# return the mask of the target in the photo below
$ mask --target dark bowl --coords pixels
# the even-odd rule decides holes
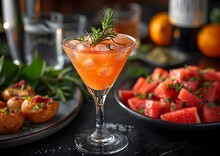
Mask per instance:
[[[128,80],[124,82],[117,86],[116,87],[114,93],[115,98],[119,105],[126,111],[133,116],[138,119],[143,120],[155,127],[168,129],[171,130],[190,131],[210,130],[215,130],[220,128],[220,122],[207,123],[191,124],[184,124],[171,122],[165,121],[159,119],[155,119],[150,117],[145,116],[139,113],[134,111],[126,104],[121,101],[119,97],[118,91],[121,89],[131,89],[135,81],[136,80]]]

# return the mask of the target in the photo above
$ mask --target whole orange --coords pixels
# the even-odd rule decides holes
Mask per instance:
[[[169,21],[168,14],[167,12],[160,12],[156,14],[151,18],[149,25],[149,34],[151,39],[156,45],[161,46],[167,46],[171,44],[172,25],[171,24]]]
[[[208,24],[203,27],[202,27],[198,33],[197,38],[197,44],[199,49],[205,56],[212,57],[220,57],[220,24]]]

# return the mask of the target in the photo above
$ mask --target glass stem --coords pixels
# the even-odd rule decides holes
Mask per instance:
[[[94,142],[99,143],[105,143],[109,142],[112,138],[112,137],[108,131],[105,125],[104,116],[104,104],[107,94],[108,91],[98,91],[90,90],[92,93],[93,98],[95,103],[96,109],[96,127],[95,131],[91,136],[91,138]]]

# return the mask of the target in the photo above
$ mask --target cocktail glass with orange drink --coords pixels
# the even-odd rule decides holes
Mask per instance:
[[[107,36],[100,41],[94,44],[94,39],[89,35],[83,37],[83,40],[80,40],[73,37],[65,39],[62,43],[63,48],[78,73],[85,84],[89,92],[92,96],[94,100],[96,108],[96,125],[95,129],[85,131],[81,133],[75,138],[75,142],[77,149],[83,152],[91,154],[112,154],[120,151],[126,148],[128,144],[128,140],[126,136],[121,133],[117,131],[113,131],[107,130],[104,120],[104,103],[107,95],[116,80],[134,47],[135,47],[136,41],[134,38],[128,35],[122,34],[111,33],[113,30],[113,26],[110,24],[111,30],[108,27],[104,27],[102,32],[98,33],[101,37],[105,32],[109,31]]]

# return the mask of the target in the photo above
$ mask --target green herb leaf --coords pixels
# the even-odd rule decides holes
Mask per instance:
[[[207,88],[211,87],[211,83],[207,81],[205,83],[204,81],[204,86]]]
[[[146,98],[146,95],[141,94],[137,92],[135,94],[136,97],[144,99]]]
[[[0,60],[1,60],[0,63],[0,86],[7,86],[17,81],[17,80],[19,76],[21,71],[22,65],[16,65],[11,61],[5,60],[3,55]]]
[[[176,106],[172,104],[170,104],[170,106],[174,111],[177,110]]]
[[[154,97],[154,94],[152,93],[147,92],[147,96],[150,100],[151,99]]]
[[[130,67],[125,71],[124,76],[126,79],[138,78],[138,77],[142,76],[146,77],[150,74],[148,73],[146,68],[136,67],[138,66],[132,66],[134,67]]]
[[[208,106],[213,109],[215,105],[213,102],[208,102]]]
[[[91,27],[91,33],[87,33],[88,37],[89,38],[90,38],[92,42],[91,45],[95,45],[103,41],[107,40],[111,40],[115,42],[114,39],[117,35],[115,31],[114,30],[114,25],[113,27],[112,22],[115,20],[113,19],[114,13],[113,11],[110,7],[107,11],[107,14],[106,14],[102,12],[102,13],[104,17],[102,21],[101,20],[102,29],[100,28]],[[86,40],[83,36],[79,36],[78,40],[82,42],[85,42]]]
[[[30,65],[24,67],[21,74],[21,77],[28,81],[33,81],[40,78],[44,73],[46,68],[46,62],[42,60],[38,54],[37,52],[33,61]]]
[[[220,23],[220,8],[216,7],[214,7],[210,12],[210,23]]]
[[[146,111],[143,109],[141,109],[136,111],[141,114],[142,114]]]
[[[22,64],[18,65],[14,64],[13,62],[8,60],[4,60],[4,56],[0,57],[0,89],[1,91],[10,85],[11,85],[23,79],[32,86],[37,94],[44,96],[48,96],[53,98],[64,102],[72,98],[73,92],[76,87],[79,87],[84,95],[86,100],[91,100],[91,97],[79,76],[73,69],[72,67],[68,67],[63,69],[58,70],[56,69],[52,66],[46,67],[46,63],[37,55],[36,55],[33,61],[30,65],[26,65]]]

